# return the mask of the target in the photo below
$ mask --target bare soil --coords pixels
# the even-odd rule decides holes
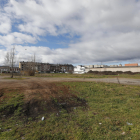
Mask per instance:
[[[6,94],[6,93],[15,92],[19,94],[24,94],[24,104],[23,111],[25,115],[25,116],[29,117],[29,116],[33,117],[37,117],[38,115],[43,114],[46,112],[48,113],[57,112],[61,111],[61,109],[65,109],[68,112],[70,112],[72,107],[83,106],[87,107],[86,102],[86,100],[82,99],[77,96],[79,94],[74,91],[71,91],[69,87],[67,86],[61,85],[57,83],[57,84],[54,82],[52,82],[57,80],[45,80],[45,78],[27,78],[24,80],[8,79],[4,79],[0,78],[0,105],[4,99],[9,97]],[[8,110],[7,114],[6,112],[5,112],[7,115],[11,115]]]

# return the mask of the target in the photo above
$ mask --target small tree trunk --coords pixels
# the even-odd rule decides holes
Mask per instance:
[[[13,70],[12,73],[11,78],[13,78]]]
[[[11,78],[13,78],[13,65],[12,68]]]

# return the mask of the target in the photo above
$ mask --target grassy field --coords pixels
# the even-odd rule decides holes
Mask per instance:
[[[89,73],[83,74],[72,74],[58,73],[47,73],[43,74],[44,73],[40,74],[35,74],[35,77],[54,77],[58,78],[56,77],[61,78],[117,78],[115,77],[123,78],[127,78],[140,79],[140,74],[136,74],[132,75],[128,74],[111,75],[102,75]],[[10,74],[8,74],[2,73],[4,74],[0,74],[0,76],[9,76],[10,78]],[[19,74],[19,76],[15,74],[15,77],[21,77]],[[22,77],[24,77],[23,75]]]
[[[71,78],[117,78],[115,77],[123,78],[127,78],[140,79],[140,74],[130,75],[131,74],[126,74],[112,75],[101,75],[89,73],[83,74],[67,74],[59,73],[61,74],[57,73],[52,73],[50,74],[37,74],[34,76],[39,77],[56,77]]]
[[[12,90],[8,89],[0,89],[0,139],[5,140],[25,139],[28,140],[94,140],[127,140],[131,139],[135,140],[139,140],[140,136],[140,86],[135,86],[116,84],[103,83],[89,82],[66,82],[64,83],[54,83],[48,86],[51,94],[44,100],[44,99],[39,92],[33,93],[34,100],[26,101],[25,96],[20,90],[20,92],[16,89]],[[36,113],[32,107],[39,109]],[[48,96],[47,92],[43,93]],[[36,101],[40,100],[40,102]]]

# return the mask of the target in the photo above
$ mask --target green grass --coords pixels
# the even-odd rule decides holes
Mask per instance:
[[[136,79],[140,79],[140,74],[130,75],[131,74],[126,74],[112,75],[101,75],[89,73],[83,74],[72,74],[58,73],[47,73],[43,74],[35,74],[35,78],[36,77],[46,77],[50,78],[48,77],[53,78],[53,77],[56,78],[117,78],[115,77],[122,78],[129,78]],[[1,74],[0,76],[9,76],[9,78],[6,79],[10,79],[10,75],[10,74]],[[31,77],[29,76],[21,76],[24,77]],[[30,76],[33,77],[34,77],[34,76]],[[20,81],[20,78],[19,79]]]
[[[140,74],[131,75],[127,74],[112,75],[104,75],[90,74],[92,73],[86,74],[71,74],[57,73],[52,73],[50,74],[37,74],[34,76],[39,77],[56,77],[61,78],[59,77],[66,78],[117,78],[115,77],[123,78],[127,78],[140,79]]]
[[[14,114],[9,117],[3,116],[3,114],[0,120],[0,139],[9,140],[19,139],[23,138],[27,140],[39,140],[43,139],[52,140],[94,140],[92,139],[99,140],[127,140],[131,139],[135,140],[139,140],[140,136],[140,86],[135,86],[116,84],[103,83],[89,82],[66,82],[64,83],[58,83],[58,86],[62,84],[69,86],[71,90],[81,98],[86,99],[88,108],[81,107],[77,107],[72,109],[74,111],[67,113],[64,109],[60,111],[62,112],[54,113],[50,114],[46,112],[43,114],[48,114],[46,115],[39,115],[35,121],[32,117],[26,119],[21,117],[22,113],[23,95],[19,95],[18,92],[7,94],[8,98],[5,98],[0,105],[0,110],[7,110],[11,106],[18,106],[15,110]],[[45,120],[43,121],[40,119],[45,116]],[[133,124],[128,126],[127,122]]]

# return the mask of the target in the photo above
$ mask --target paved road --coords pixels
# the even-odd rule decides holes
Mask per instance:
[[[57,81],[57,82],[61,81],[59,82],[64,81],[90,81],[103,82],[114,83],[118,83],[118,82],[117,78],[52,78],[48,77],[50,78],[46,77],[23,77],[25,78],[24,80],[20,80],[20,81],[19,80],[11,79],[3,79],[7,77],[8,76],[0,76],[0,83],[6,83],[4,82],[8,83],[10,82],[14,83],[12,82],[16,83],[15,82],[21,82],[22,84],[22,81],[44,81],[53,82]],[[140,79],[133,79],[123,78],[119,78],[119,82],[122,84],[136,85],[140,85]]]

